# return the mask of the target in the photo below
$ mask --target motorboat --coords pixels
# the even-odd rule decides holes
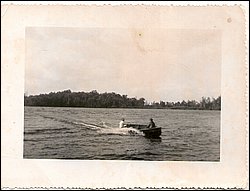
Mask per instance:
[[[130,127],[138,130],[142,132],[144,132],[142,133],[146,136],[144,137],[153,138],[157,138],[161,136],[161,127],[148,128],[147,125],[137,124],[126,124],[126,127],[130,128]]]

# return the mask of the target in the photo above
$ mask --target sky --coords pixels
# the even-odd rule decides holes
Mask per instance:
[[[84,91],[85,92],[96,90],[100,93],[109,92],[113,92],[130,97],[144,98],[148,101],[165,101],[200,100],[203,96],[217,98],[221,94],[220,90],[221,74],[221,34],[218,30],[206,29],[208,30],[192,29],[140,28],[85,28],[41,27],[28,27],[26,30],[26,54],[25,77],[25,93],[29,95],[61,91],[69,89],[74,92]]]

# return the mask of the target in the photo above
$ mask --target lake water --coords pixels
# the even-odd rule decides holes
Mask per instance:
[[[84,108],[52,107],[25,107],[24,134],[24,158],[43,159],[76,159],[99,160],[136,160],[159,161],[220,161],[220,111],[177,110],[157,109],[118,109]],[[123,116],[125,118],[125,122],[129,123],[148,124],[150,118],[153,117],[157,126],[162,127],[162,134],[160,139],[151,139],[144,137],[142,133],[136,131],[131,135],[128,128],[118,128],[118,124]]]

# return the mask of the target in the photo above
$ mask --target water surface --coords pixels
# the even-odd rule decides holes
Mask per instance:
[[[43,159],[83,159],[120,160],[137,160],[160,161],[220,161],[220,111],[182,110],[152,109],[119,109],[85,108],[51,107],[25,107],[24,134],[24,158]],[[153,139],[145,138],[142,133],[136,131],[131,135],[128,128],[121,129],[117,127],[122,116],[126,121],[124,122],[134,123],[147,124],[152,116],[156,125],[162,127],[162,134],[160,139]]]

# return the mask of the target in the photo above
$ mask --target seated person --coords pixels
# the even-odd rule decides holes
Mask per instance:
[[[119,124],[119,128],[127,127],[126,126],[124,123],[125,119],[123,117]]]
[[[147,128],[152,128],[156,127],[156,126],[152,118],[151,117],[149,125],[148,124]]]

